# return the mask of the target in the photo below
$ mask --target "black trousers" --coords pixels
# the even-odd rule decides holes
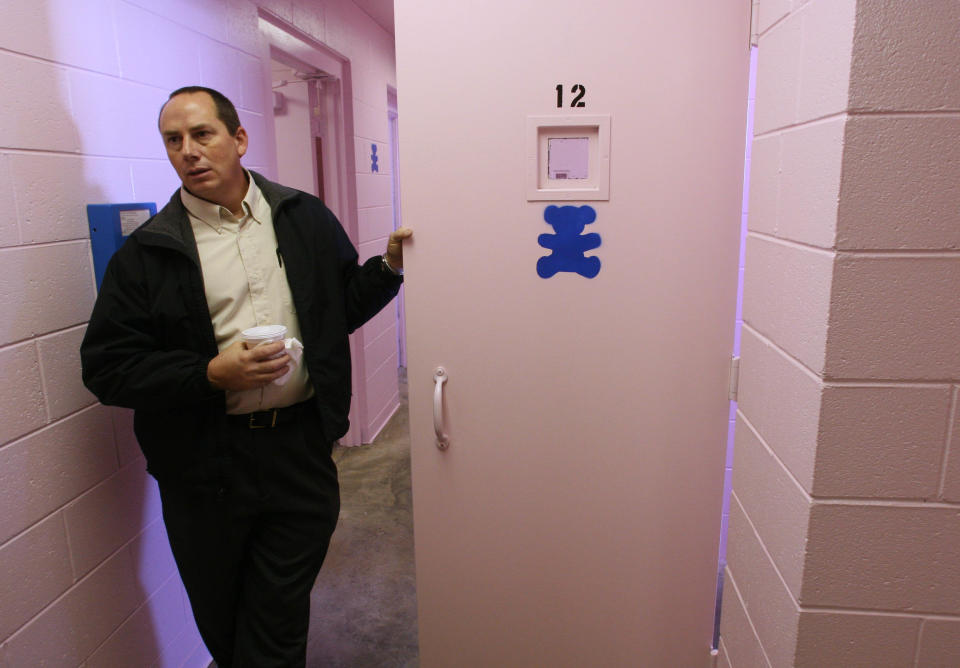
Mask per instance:
[[[164,520],[173,553],[201,635],[218,668],[289,667],[305,665],[311,589],[322,564],[339,513],[339,491],[336,468],[331,458],[331,444],[323,441],[319,418],[311,400],[294,408],[274,427],[251,429],[245,421],[228,420],[228,446],[214,474],[190,483],[162,484],[160,488]]]

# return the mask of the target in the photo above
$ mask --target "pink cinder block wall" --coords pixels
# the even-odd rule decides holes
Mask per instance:
[[[394,82],[392,37],[351,2],[212,0],[40,0],[28,3],[6,3],[0,29],[0,203],[0,308],[0,371],[5,387],[0,407],[0,666],[206,666],[210,659],[196,632],[160,519],[159,500],[133,437],[130,412],[100,406],[80,383],[78,348],[95,296],[85,211],[87,202],[155,201],[162,207],[178,184],[155,130],[158,109],[172,88],[198,82],[221,90],[234,100],[253,140],[245,165],[275,177],[267,53],[258,31],[258,8],[269,11],[352,60],[356,141],[387,142],[387,90]],[[376,412],[368,424],[383,420],[396,404],[396,371],[387,383],[390,351],[375,344],[395,324],[386,315],[364,330],[371,354],[367,384],[357,390],[371,395]],[[358,240],[371,255],[389,232],[379,209],[389,204],[389,185],[358,175],[361,210]],[[381,174],[389,174],[389,153],[384,145]]]
[[[956,184],[960,179],[960,53],[954,41],[960,6],[953,2],[901,3],[882,0],[761,0],[756,14],[759,60],[745,276],[742,365],[719,664],[731,668],[853,666],[935,667],[960,665],[960,464],[960,232]]]

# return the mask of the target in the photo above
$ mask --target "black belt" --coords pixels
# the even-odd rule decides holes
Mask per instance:
[[[252,429],[273,428],[294,421],[301,411],[312,400],[308,400],[291,406],[243,414],[226,414],[227,422],[242,428]]]

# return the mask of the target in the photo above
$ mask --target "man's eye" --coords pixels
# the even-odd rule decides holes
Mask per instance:
[[[178,143],[179,143],[180,139],[179,137],[174,136],[171,136],[167,137],[166,142],[168,145],[172,145]]]

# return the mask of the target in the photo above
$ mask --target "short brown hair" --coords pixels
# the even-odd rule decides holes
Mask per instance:
[[[173,91],[168,97],[167,102],[177,96],[182,94],[199,93],[206,93],[211,97],[215,105],[218,119],[223,122],[231,136],[235,136],[241,125],[237,111],[233,103],[224,95],[218,91],[211,88],[200,86],[186,86]],[[158,117],[158,128],[159,126],[159,115],[162,115],[163,108],[166,106],[166,101],[161,108]]]

